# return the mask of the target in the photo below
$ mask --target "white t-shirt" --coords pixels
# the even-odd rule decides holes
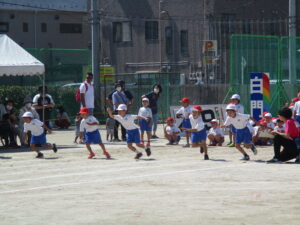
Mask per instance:
[[[244,114],[244,109],[243,105],[239,104],[235,105],[235,106],[238,113]]]
[[[296,115],[299,116],[300,116],[300,101],[297,101],[294,105],[293,110],[296,111]]]
[[[194,119],[192,114],[191,116],[190,114],[189,118],[191,123],[192,129],[197,129],[197,131],[200,131],[204,129],[204,124],[202,118],[202,117],[200,114],[197,119]]]
[[[91,115],[86,118],[87,119],[82,119],[80,126],[80,132],[84,132],[84,129],[86,129],[86,132],[92,132],[98,129],[98,127],[99,121],[93,116]],[[86,123],[97,123],[97,125],[90,125]]]
[[[138,115],[141,116],[149,118],[152,118],[152,112],[150,108],[148,107],[141,107],[139,110],[139,111]]]
[[[134,123],[134,119],[135,120],[137,119],[137,115],[127,114],[123,117],[122,117],[119,115],[114,115],[114,119],[121,123],[123,127],[127,130],[133,130],[138,128],[138,126]]]
[[[224,133],[222,129],[219,127],[215,127],[217,128],[210,128],[210,131],[209,129],[208,134],[217,135],[218,134],[222,137],[224,137]]]
[[[24,123],[24,131],[25,133],[29,131],[31,131],[31,134],[34,136],[39,136],[43,134],[44,132],[44,128],[42,127],[44,123],[37,119],[32,119],[30,123]]]
[[[186,106],[188,107],[182,107],[175,113],[178,114],[182,114],[186,119],[192,112],[192,107],[190,106]]]
[[[80,86],[79,90],[81,91],[79,92],[85,94],[85,103],[87,108],[94,108],[94,88],[93,84],[90,84],[86,82],[83,82]],[[86,84],[87,86],[87,91],[86,88]]]
[[[175,133],[178,133],[177,136],[181,136],[180,135],[181,132],[179,128],[174,125],[172,127],[170,126],[166,126],[166,133],[169,135],[171,135]]]
[[[274,129],[275,125],[273,122],[269,122],[268,124],[267,122],[267,127],[271,129]]]
[[[236,129],[242,129],[249,125],[250,126],[251,126],[249,122],[250,115],[246,114],[236,113],[236,116],[234,118],[227,116],[227,117],[224,123],[225,126],[233,125]]]
[[[275,131],[284,132],[285,132],[285,125],[284,123],[283,127],[275,126],[274,129]]]

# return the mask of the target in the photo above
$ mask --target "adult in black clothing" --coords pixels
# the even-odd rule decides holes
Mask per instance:
[[[133,103],[133,96],[130,91],[125,89],[125,82],[122,80],[118,80],[115,85],[115,89],[108,95],[106,99],[108,102],[111,108],[115,108],[113,106],[112,98],[113,94],[117,91],[116,88],[120,86],[121,86],[122,90],[122,91],[126,96],[129,100],[129,102],[127,105],[127,110]],[[122,141],[119,139],[118,132],[119,125],[121,125],[122,140],[125,141],[126,141],[126,129],[117,121],[115,121],[114,132],[114,141]]]
[[[147,97],[149,100],[149,107],[151,108],[152,112],[153,125],[152,128],[152,134],[151,138],[158,138],[156,134],[158,119],[158,109],[157,102],[159,98],[161,93],[162,93],[162,88],[160,84],[154,84],[151,92],[147,94],[142,96],[142,98]]]
[[[39,115],[40,119],[40,120],[44,122],[46,125],[46,126],[50,128],[49,124],[51,112],[55,105],[55,104],[51,96],[47,92],[47,86],[45,86],[44,92],[43,90],[43,86],[40,86],[38,90],[39,92],[39,94],[35,95],[33,99],[33,109],[34,107]],[[44,116],[43,113],[43,107],[44,109]],[[45,93],[45,95],[42,94]]]

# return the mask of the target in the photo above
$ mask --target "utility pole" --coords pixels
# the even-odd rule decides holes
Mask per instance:
[[[289,83],[291,84],[295,84],[296,80],[296,51],[297,53],[296,46],[296,38],[295,40],[296,32],[296,0],[289,0],[289,50]]]
[[[100,38],[99,34],[100,22],[98,6],[98,0],[90,0],[91,10],[90,9],[91,20],[92,40],[92,69],[94,77],[94,88],[95,102],[95,106],[96,116],[98,112],[99,113],[101,106],[101,100],[100,77],[100,73],[99,69],[100,65]]]

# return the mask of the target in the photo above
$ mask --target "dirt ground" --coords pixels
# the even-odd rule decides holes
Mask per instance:
[[[145,153],[140,161],[133,160],[134,154],[127,149],[124,142],[105,144],[114,159],[106,160],[97,146],[92,146],[96,153],[96,158],[88,161],[85,146],[73,144],[74,130],[56,131],[51,135],[47,135],[48,142],[57,142],[60,151],[56,154],[49,150],[44,151],[45,159],[35,159],[35,154],[27,149],[11,150],[0,150],[0,225],[50,225],[54,224],[63,225],[145,225],[176,225],[260,225],[275,224],[300,225],[300,165],[292,163],[276,164],[267,164],[263,161],[270,159],[273,155],[272,147],[258,148],[258,155],[254,156],[249,150],[251,160],[246,162],[240,160],[241,155],[235,148],[221,147],[209,147],[209,155],[212,160],[204,161],[199,149],[183,148],[184,140],[177,146],[166,146],[166,140],[161,138],[153,141],[152,148],[153,155],[148,158]],[[102,126],[101,133],[104,140],[105,132]],[[160,126],[158,135],[162,138],[162,130]]]

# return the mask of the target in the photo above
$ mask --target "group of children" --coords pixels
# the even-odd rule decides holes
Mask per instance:
[[[209,142],[208,146],[221,146],[224,142],[224,133],[221,128],[230,127],[230,141],[228,146],[235,146],[243,155],[243,160],[251,159],[242,146],[242,142],[246,148],[250,148],[254,154],[258,154],[254,143],[258,143],[258,138],[262,138],[260,142],[268,142],[269,138],[258,134],[263,134],[267,128],[273,130],[280,132],[284,132],[284,123],[276,118],[276,122],[270,113],[265,113],[263,119],[258,122],[258,126],[253,126],[254,121],[249,115],[243,114],[244,109],[240,102],[240,96],[236,94],[231,97],[232,102],[226,106],[227,117],[223,125],[220,125],[218,120],[214,119],[210,121],[211,128],[206,133],[206,128],[201,116],[202,108],[199,106],[190,106],[190,100],[186,97],[181,100],[182,107],[176,112],[175,116],[182,119],[182,126],[180,130],[175,124],[175,120],[171,117],[167,118],[164,132],[165,138],[169,141],[167,145],[175,145],[180,142],[182,130],[186,135],[186,145],[183,147],[190,147],[190,140],[192,147],[200,148],[200,152],[204,154],[204,160],[209,160],[207,148],[206,139],[208,138]],[[134,159],[139,159],[144,154],[135,147],[145,149],[147,156],[151,155],[150,143],[152,122],[152,113],[149,107],[149,98],[142,98],[142,106],[137,115],[127,114],[127,106],[124,104],[119,104],[116,110],[118,114],[114,114],[110,108],[106,109],[110,119],[107,122],[107,140],[112,139],[114,120],[117,120],[126,129],[127,135],[127,147],[136,154]],[[75,143],[79,137],[80,142],[84,142],[89,153],[88,159],[92,158],[96,155],[91,148],[91,144],[99,144],[106,158],[111,158],[102,141],[98,128],[99,122],[94,116],[90,115],[86,107],[82,108],[77,116],[76,121],[78,128],[76,132],[78,136],[75,139]],[[52,148],[54,152],[58,152],[55,144],[47,144],[44,129],[50,131],[41,121],[34,119],[30,112],[26,112],[23,117],[25,123],[24,128],[24,132],[31,131],[32,135],[31,142],[31,149],[37,152],[37,158],[42,158],[43,154],[37,149],[36,144],[40,144],[46,148]],[[137,118],[139,126],[134,122]],[[146,132],[146,145],[144,139]],[[271,135],[270,130],[267,135]],[[277,126],[273,123],[275,121]]]

